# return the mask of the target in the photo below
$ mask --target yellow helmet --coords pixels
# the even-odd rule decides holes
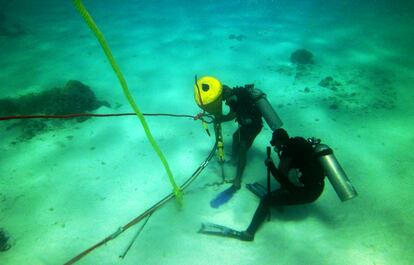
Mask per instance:
[[[197,104],[201,108],[206,111],[214,115],[221,115],[222,110],[221,99],[223,87],[220,81],[214,77],[210,76],[205,76],[200,78],[195,82],[194,87],[194,97]]]

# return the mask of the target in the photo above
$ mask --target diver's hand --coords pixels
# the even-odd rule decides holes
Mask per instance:
[[[268,167],[272,164],[273,164],[273,162],[271,158],[267,158],[267,160],[266,158],[264,162],[267,168]]]

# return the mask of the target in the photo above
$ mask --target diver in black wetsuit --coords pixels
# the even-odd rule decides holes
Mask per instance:
[[[234,189],[240,189],[241,183],[241,178],[246,165],[246,158],[248,149],[251,147],[256,137],[260,132],[263,126],[262,115],[255,105],[255,92],[262,93],[259,89],[253,89],[253,85],[247,85],[244,87],[236,87],[232,89],[230,87],[223,85],[223,99],[230,108],[230,112],[222,117],[220,121],[229,121],[234,119],[238,122],[239,128],[233,133],[232,150],[232,160],[237,162],[237,172],[233,184]]]
[[[227,115],[223,115],[218,118],[218,123],[229,121],[234,119],[238,122],[239,128],[233,133],[232,150],[232,161],[237,163],[237,168],[236,175],[233,181],[233,185],[228,188],[217,195],[210,203],[213,208],[217,208],[231,199],[235,192],[241,188],[241,180],[247,161],[247,151],[252,145],[256,137],[262,129],[263,126],[262,117],[272,130],[282,127],[282,122],[266,98],[266,95],[260,90],[254,87],[253,83],[242,87],[231,88],[225,85],[222,88],[222,101],[231,108]]]
[[[244,231],[238,231],[225,226],[212,223],[202,223],[199,233],[235,238],[246,241],[253,241],[256,232],[268,215],[271,207],[289,205],[296,205],[314,202],[323,193],[325,175],[327,175],[337,194],[341,201],[345,201],[355,198],[358,194],[335,157],[332,150],[326,144],[321,144],[319,139],[311,138],[308,141],[301,137],[290,138],[284,129],[278,128],[273,131],[271,143],[279,155],[280,161],[277,169],[271,158],[267,158],[265,163],[271,173],[280,184],[280,188],[270,192],[258,183],[250,184],[246,185],[248,189],[260,197],[261,201],[248,228]],[[292,172],[297,173],[296,176],[291,174]]]
[[[280,184],[280,188],[273,191],[268,194],[262,185],[260,191],[257,186],[251,184],[247,185],[250,190],[261,197],[260,203],[248,228],[244,231],[239,231],[220,225],[208,223],[203,223],[199,231],[201,233],[230,237],[246,241],[252,241],[256,232],[268,215],[271,207],[289,205],[294,205],[310,203],[316,200],[321,194],[324,188],[324,181],[325,173],[314,152],[314,149],[311,143],[301,137],[290,138],[284,129],[278,128],[273,133],[271,143],[275,148],[280,158],[278,169],[271,159],[267,159],[265,163],[271,173]],[[291,176],[291,171],[299,173],[295,176]]]
[[[247,230],[240,232],[239,239],[248,241],[252,241],[257,230],[269,214],[270,207],[288,205],[294,205],[310,203],[316,200],[321,194],[324,188],[324,171],[314,154],[314,150],[311,143],[301,137],[290,138],[284,129],[278,129],[273,132],[271,143],[278,152],[280,159],[279,167],[277,168],[271,159],[267,159],[265,163],[274,177],[280,184],[280,188],[273,191],[269,195],[265,195],[262,199]],[[300,176],[293,181],[289,176],[290,170],[297,170]]]

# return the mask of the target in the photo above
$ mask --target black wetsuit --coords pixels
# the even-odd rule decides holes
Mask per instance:
[[[260,132],[263,126],[262,115],[259,110],[255,107],[254,100],[251,95],[249,91],[249,86],[247,85],[244,87],[236,87],[232,89],[232,95],[226,101],[226,105],[230,106],[230,111],[236,113],[236,120],[239,124],[239,128],[235,132],[233,135],[233,155],[236,147],[237,149],[241,143],[245,144],[246,149],[250,148],[255,138]]]
[[[281,151],[280,157],[280,161],[286,159],[291,161],[288,169],[298,169],[301,174],[299,180],[302,185],[298,186],[291,182],[286,174],[288,172],[282,172],[271,162],[268,166],[272,174],[280,184],[280,188],[276,190],[272,191],[270,195],[266,195],[261,201],[247,230],[253,236],[268,214],[270,207],[274,206],[291,205],[304,204],[314,202],[321,194],[324,187],[324,172],[319,162],[315,156],[312,145],[303,138],[299,137],[294,138],[290,138],[288,142]]]

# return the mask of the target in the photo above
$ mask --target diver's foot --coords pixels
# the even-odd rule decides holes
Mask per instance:
[[[241,188],[241,179],[236,177],[233,181],[233,182],[234,189],[235,187],[237,191],[238,190]]]
[[[238,189],[233,185],[231,186],[217,195],[214,199],[210,201],[210,206],[213,208],[217,208],[219,207],[230,200]]]
[[[247,231],[240,231],[224,226],[212,223],[202,223],[201,227],[198,232],[204,234],[220,236],[232,238],[244,241],[253,241],[254,239],[254,235]]]
[[[239,239],[243,241],[253,241],[254,239],[254,235],[250,233],[247,230],[245,231],[240,232]]]
[[[241,187],[241,183],[239,182],[233,182],[233,185],[232,186],[237,190],[239,190]]]

